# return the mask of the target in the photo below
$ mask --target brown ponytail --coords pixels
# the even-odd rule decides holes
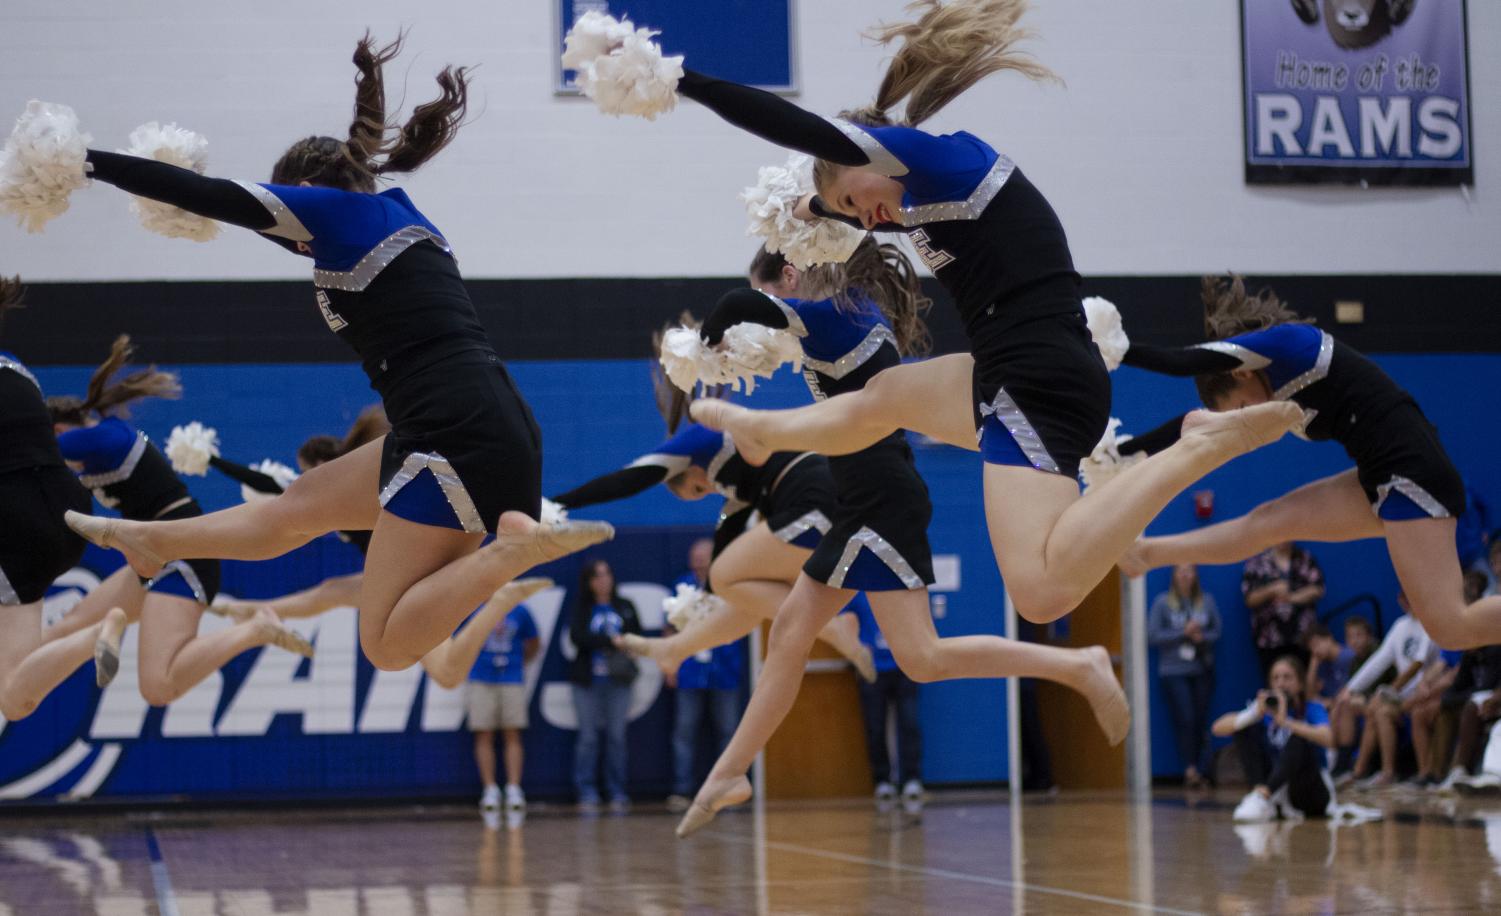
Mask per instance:
[[[1254,296],[1247,294],[1243,276],[1228,272],[1225,276],[1209,275],[1201,277],[1201,299],[1204,309],[1205,333],[1208,340],[1219,340],[1285,323],[1312,323],[1311,319],[1306,319],[1289,309],[1270,288],[1262,288]]]
[[[922,292],[917,272],[907,255],[897,245],[878,243],[868,234],[844,264],[822,264],[801,272],[800,290],[810,299],[832,298],[839,309],[849,309],[855,306],[849,292],[856,289],[875,302],[892,327],[899,352],[905,356],[924,356],[931,348],[931,339],[923,317],[933,303]],[[782,254],[766,251],[762,246],[753,258],[748,274],[753,281],[772,282],[780,280],[782,268],[788,263]]]
[[[388,136],[396,128],[387,121],[383,67],[400,53],[405,35],[378,49],[368,31],[357,45],[352,59],[357,69],[355,115],[344,142],[325,136],[308,137],[295,143],[274,166],[270,182],[289,186],[301,182],[362,192],[374,192],[376,176],[415,171],[453,141],[466,113],[470,68],[446,66],[436,77],[440,90],[439,98],[417,107],[394,139]]]
[[[376,403],[362,410],[342,440],[335,436],[324,434],[312,436],[299,447],[297,454],[298,461],[304,468],[312,468],[332,461],[390,432],[390,425],[382,405]]]
[[[695,329],[701,324],[690,311],[684,310],[680,315],[676,324],[670,323],[653,332],[651,340],[652,352],[651,377],[655,404],[666,425],[668,434],[673,435],[683,423],[689,420],[689,408],[693,401],[699,398],[716,398],[728,396],[729,386],[706,386],[699,382],[692,393],[681,390],[668,378],[659,358],[663,340],[667,331],[679,326]]]
[[[24,289],[18,275],[10,279],[0,276],[0,329],[3,329],[5,314],[12,309],[23,307]]]
[[[127,364],[135,351],[128,335],[120,335],[113,343],[109,358],[92,374],[84,399],[68,396],[50,397],[47,402],[54,422],[78,426],[84,425],[91,415],[128,417],[130,403],[148,397],[178,399],[182,392],[179,377],[174,373],[162,371],[153,365],[112,382],[111,378]]]

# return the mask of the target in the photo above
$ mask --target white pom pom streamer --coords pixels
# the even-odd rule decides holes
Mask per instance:
[[[663,607],[668,623],[681,633],[723,604],[723,600],[690,584],[678,584],[674,595],[663,600]]]
[[[848,260],[865,236],[864,232],[839,220],[825,219],[803,220],[794,215],[798,202],[814,190],[811,157],[794,153],[783,166],[767,166],[759,169],[757,186],[745,188],[739,198],[745,203],[750,220],[746,234],[764,237],[766,251],[783,254],[796,268],[805,269],[822,263],[842,263]]]
[[[1129,347],[1129,338],[1124,330],[1121,316],[1115,304],[1101,297],[1088,297],[1083,300],[1088,325],[1092,338],[1099,348],[1109,371],[1117,369]]]
[[[1133,437],[1129,435],[1117,435],[1117,430],[1123,422],[1117,418],[1111,418],[1104,435],[1091,454],[1080,462],[1080,474],[1086,490],[1103,484],[1125,469],[1146,458],[1144,452],[1121,456],[1119,446]]]
[[[676,87],[683,75],[682,56],[664,57],[659,45],[650,39],[659,32],[643,28],[637,29],[629,19],[618,20],[604,13],[591,11],[578,18],[565,38],[564,67],[575,70],[579,89],[605,114],[641,116],[649,120],[676,107]]]
[[[122,152],[139,157],[148,158],[189,169],[200,174],[205,172],[207,141],[202,135],[173,124],[161,125],[153,120],[136,128],[130,135],[130,147]],[[130,206],[145,229],[170,238],[185,238],[200,242],[210,241],[218,235],[220,228],[218,222],[165,203],[133,195]]]
[[[93,138],[81,130],[77,116],[69,106],[32,100],[18,119],[0,154],[0,211],[16,217],[19,223],[32,233],[41,232],[47,222],[67,211],[71,192],[87,185],[86,160],[87,147]]]
[[[681,327],[671,329],[663,337],[660,360],[669,379],[680,389],[692,392],[695,383],[701,382],[707,386],[729,385],[740,391],[742,383],[747,394],[754,392],[755,378],[771,378],[782,364],[791,363],[798,372],[801,368],[803,353],[800,339],[788,330],[768,328],[755,323],[744,322],[727,328],[720,346],[712,348],[705,343],[696,329]]]
[[[544,497],[542,501],[539,522],[545,525],[556,525],[567,521],[568,512],[562,505]]]
[[[185,425],[173,427],[164,449],[174,471],[184,475],[206,476],[211,458],[219,455],[217,431],[197,421],[193,421]]]
[[[299,477],[298,473],[290,467],[274,460],[267,459],[249,467],[254,470],[272,477],[284,490]],[[242,498],[245,502],[273,498],[278,494],[259,492],[246,485],[242,484],[241,491]]]

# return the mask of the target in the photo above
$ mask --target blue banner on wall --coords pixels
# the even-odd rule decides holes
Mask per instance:
[[[1332,183],[1452,185],[1473,183],[1465,0],[1241,0],[1246,170],[1247,183]]]
[[[793,56],[792,0],[718,0],[709,7],[698,0],[556,0],[558,30],[555,37],[559,55],[564,47],[564,38],[577,18],[590,11],[605,12],[661,33],[656,39],[667,55],[685,55],[685,66],[723,79],[774,91],[797,90]],[[572,70],[562,70],[554,55],[558,91],[577,92]]]

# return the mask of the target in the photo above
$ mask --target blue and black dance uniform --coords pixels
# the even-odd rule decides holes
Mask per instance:
[[[93,176],[135,194],[167,202],[207,217],[248,228],[293,251],[313,256],[315,301],[328,327],[356,351],[374,390],[380,394],[391,425],[382,453],[380,501],[385,510],[409,521],[477,533],[492,532],[502,512],[517,509],[535,518],[540,510],[541,436],[533,416],[492,346],[464,286],[448,242],[400,188],[374,194],[323,187],[281,186],[207,178],[187,170],[136,157],[89,151]]]
[[[1088,331],[1078,291],[1079,281],[1062,225],[1046,199],[1011,160],[966,132],[938,136],[910,127],[864,127],[840,120],[828,121],[770,93],[686,71],[678,90],[733,123],[771,142],[844,166],[860,168],[900,181],[906,191],[895,223],[878,225],[873,231],[904,232],[926,264],[953,297],[963,319],[975,362],[973,379],[974,413],[981,451],[987,463],[1032,467],[1077,478],[1079,461],[1097,445],[1109,420],[1110,384],[1105,365]],[[821,216],[853,222],[815,198],[813,210]]]
[[[1132,343],[1122,363],[1169,375],[1194,376],[1248,369],[1264,372],[1274,399],[1294,402],[1304,409],[1305,424],[1296,434],[1308,440],[1332,440],[1341,444],[1356,465],[1358,480],[1378,517],[1390,521],[1461,516],[1466,504],[1464,483],[1442,446],[1437,430],[1427,419],[1413,398],[1367,357],[1312,325],[1294,322],[1184,348]],[[1121,446],[1122,453],[1159,450],[1177,439],[1182,417]]]
[[[40,385],[33,374],[15,356],[0,350],[0,517],[0,607],[32,604],[42,599],[51,583],[81,560],[85,542],[67,527],[62,518],[67,510],[87,513],[91,507],[90,496],[64,462]]]
[[[118,511],[123,518],[136,521],[177,520],[202,516],[202,510],[159,449],[144,434],[117,417],[105,417],[96,426],[75,428],[57,437],[63,458],[83,466],[78,479],[102,505]],[[172,560],[147,586],[150,592],[186,598],[207,606],[217,595],[220,583],[220,562],[216,559]]]
[[[814,550],[830,527],[836,499],[828,458],[808,452],[775,452],[762,466],[751,465],[739,454],[729,434],[708,429],[696,423],[687,423],[654,450],[623,469],[601,476],[552,499],[563,507],[571,509],[630,497],[666,481],[693,466],[703,468],[716,491],[726,499],[715,533],[715,557],[748,526],[752,512],[758,513],[779,541]]]
[[[860,451],[827,459],[837,495],[831,526],[803,568],[808,576],[831,587],[871,591],[918,590],[934,583],[931,554],[926,532],[933,511],[928,490],[917,469],[904,431],[899,430]],[[789,331],[799,337],[804,351],[804,377],[815,400],[858,390],[879,372],[901,363],[894,332],[876,304],[852,289],[844,306],[833,300],[780,300],[755,290],[743,289],[724,295],[701,329],[707,343],[717,344],[727,329],[744,321]]]

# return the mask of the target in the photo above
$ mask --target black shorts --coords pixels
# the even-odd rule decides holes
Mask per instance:
[[[66,526],[63,514],[69,509],[87,514],[92,508],[92,496],[79,482],[75,474],[65,467],[52,466],[14,470],[0,474],[0,570],[0,605],[24,605],[41,601],[49,586],[61,575],[80,562],[86,543]]]
[[[169,562],[164,569],[147,584],[147,592],[179,597],[194,601],[205,607],[212,603],[219,591],[221,578],[221,563],[219,559],[180,559]],[[193,500],[184,505],[168,511],[157,517],[161,521],[193,518],[203,515],[201,507]]]
[[[1003,316],[977,322],[970,330],[972,352],[975,362],[973,377],[974,418],[982,456],[987,463],[1036,468],[1077,479],[1080,460],[1091,453],[1102,437],[1109,419],[1111,387],[1107,369],[1089,333],[1081,305],[1076,310],[1024,318],[1018,321],[1003,320]]]
[[[1358,480],[1377,516],[1389,521],[1462,516],[1467,505],[1463,480],[1444,449],[1437,431],[1414,402],[1407,401],[1397,405],[1375,420],[1362,423],[1358,436],[1352,436],[1346,447],[1352,458],[1356,459]]]
[[[806,453],[784,469],[780,477],[772,482],[756,506],[774,536],[787,543],[810,549],[817,547],[824,533],[829,530],[836,503],[835,486],[830,472],[828,459],[812,453]]]
[[[385,438],[382,456],[380,503],[388,511],[410,521],[476,533],[493,532],[502,512],[516,510],[538,518],[541,504],[541,434],[532,414],[497,355],[476,351],[444,359],[405,378],[383,397],[392,428]]]
[[[903,432],[898,432],[861,452],[829,459],[837,492],[833,523],[804,567],[807,576],[832,587],[874,592],[921,589],[934,583],[931,552],[926,533],[933,512],[927,487],[915,468],[912,452]]]

